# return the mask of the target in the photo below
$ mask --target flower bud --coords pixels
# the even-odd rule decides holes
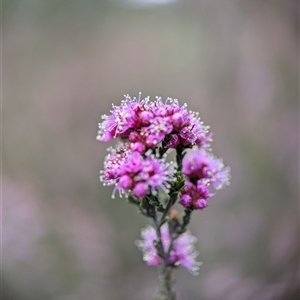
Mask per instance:
[[[148,188],[147,184],[143,182],[140,182],[136,184],[133,190],[133,194],[138,197],[142,197],[146,196],[148,192]]]
[[[136,142],[131,145],[131,149],[134,151],[136,151],[140,153],[144,153],[146,148],[145,149],[145,145],[143,143],[139,142]]]
[[[172,121],[174,126],[179,127],[182,125],[184,121],[183,117],[181,113],[178,112],[176,113],[172,116]]]
[[[196,208],[199,209],[204,209],[207,205],[207,201],[204,199],[198,199],[196,202]]]
[[[130,177],[127,175],[123,175],[122,177],[121,175],[119,182],[118,181],[118,186],[124,189],[130,189],[132,186],[133,181],[132,181],[131,177]]]
[[[180,203],[185,207],[188,207],[192,205],[192,200],[191,196],[187,194],[183,194],[180,199]]]
[[[145,124],[149,124],[151,119],[153,119],[154,116],[153,113],[152,113],[148,111],[145,111],[141,112],[139,116],[143,123]]]

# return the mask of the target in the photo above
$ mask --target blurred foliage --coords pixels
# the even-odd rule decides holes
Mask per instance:
[[[163,5],[130,5],[130,1],[4,0],[2,4],[3,90],[2,150],[3,164],[2,192],[3,204],[3,300],[45,299],[68,300],[84,299],[117,300],[151,299],[156,289],[156,270],[145,266],[134,244],[147,220],[123,199],[110,199],[112,189],[102,187],[99,176],[107,146],[96,141],[97,125],[101,115],[108,112],[112,103],[118,104],[125,93],[136,95],[140,91],[146,96],[176,97],[182,103],[187,102],[190,108],[199,112],[205,124],[210,124],[214,135],[213,149],[216,155],[224,158],[225,164],[232,167],[232,185],[212,199],[208,209],[192,216],[191,232],[198,237],[199,258],[204,263],[197,278],[180,269],[176,272],[178,299],[202,300],[273,300],[298,299],[299,293],[299,32],[298,1],[185,0]]]

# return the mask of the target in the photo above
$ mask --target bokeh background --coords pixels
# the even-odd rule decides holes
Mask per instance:
[[[147,267],[133,241],[139,238],[140,230],[148,221],[123,199],[110,199],[112,188],[102,186],[98,177],[108,145],[96,141],[97,127],[101,115],[108,112],[112,103],[119,104],[124,94],[150,96],[174,97],[200,113],[201,117],[214,133],[213,149],[232,169],[232,184],[212,198],[207,209],[194,214],[189,228],[198,239],[199,260],[204,263],[197,278],[182,268],[175,271],[178,300],[293,300],[299,297],[299,103],[299,30],[298,1],[294,0],[126,0],[97,1],[93,0],[4,0],[2,4],[3,89],[2,202],[3,231],[2,236],[2,300],[82,300],[151,300],[157,288],[157,269]]]

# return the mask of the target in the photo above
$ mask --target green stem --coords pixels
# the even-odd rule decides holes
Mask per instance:
[[[163,267],[161,267],[159,276],[160,284],[160,289],[155,299],[158,300],[176,300],[176,295],[174,291],[172,291],[172,268],[170,267],[165,268],[167,269],[163,269]]]
[[[180,173],[182,169],[182,161],[184,156],[183,152],[184,150],[185,149],[181,147],[177,147],[176,150],[176,155],[177,169]]]
[[[184,156],[184,148],[178,147],[176,151],[177,170],[176,181],[173,185],[170,191],[168,201],[165,207],[160,206],[160,201],[155,197],[146,197],[146,207],[147,215],[153,219],[155,229],[157,237],[156,246],[158,256],[161,258],[161,264],[159,268],[159,290],[156,296],[155,300],[176,300],[176,293],[172,290],[173,286],[172,273],[173,267],[168,265],[168,258],[173,248],[173,244],[174,240],[178,237],[178,233],[175,227],[171,230],[170,235],[170,244],[168,249],[164,249],[162,238],[161,227],[165,222],[168,214],[171,208],[177,200],[179,192],[183,188],[184,184],[184,180],[181,175],[182,165],[182,160]],[[183,221],[182,227],[178,230],[180,231],[184,230],[189,221],[190,217],[190,211],[186,211],[185,219]],[[161,158],[164,154],[167,148],[162,147],[159,152]],[[162,212],[160,219],[157,215],[157,211]]]
[[[173,199],[170,197],[165,208],[160,220],[159,225],[162,226],[165,221],[165,219],[169,211],[173,204]]]
[[[166,253],[163,246],[161,231],[161,220],[158,220],[156,210],[155,206],[154,208],[153,206],[152,217],[157,236],[157,252],[160,257],[161,257],[162,263],[159,270],[159,287],[160,285],[159,291],[155,299],[158,300],[176,300],[175,292],[173,291],[172,290],[172,267],[168,266],[168,256],[170,249]],[[166,208],[165,211],[167,210]]]
[[[178,228],[177,232],[177,236],[178,236],[187,230],[186,229],[186,228],[190,221],[191,217],[191,215],[193,211],[192,209],[187,208],[184,210],[184,214],[183,216],[181,226]]]

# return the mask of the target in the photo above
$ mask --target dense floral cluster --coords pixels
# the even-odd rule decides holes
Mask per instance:
[[[139,151],[133,151],[129,143],[124,143],[123,146],[117,149],[109,148],[110,153],[107,156],[104,163],[104,171],[102,171],[100,177],[104,184],[111,185],[115,185],[115,190],[119,190],[120,196],[124,193],[127,194],[130,192],[137,197],[143,197],[149,194],[156,194],[159,187],[166,191],[169,187],[169,183],[173,181],[173,176],[174,172],[171,163],[165,163],[165,156],[162,158],[158,158],[150,152],[145,153],[144,157]]]
[[[207,199],[213,195],[209,190],[210,185],[218,189],[229,183],[229,169],[225,168],[221,160],[208,153],[210,143],[212,139],[208,131],[208,127],[203,124],[197,113],[187,110],[187,105],[180,106],[177,99],[168,98],[164,103],[159,96],[153,103],[148,98],[142,99],[140,93],[138,99],[126,95],[119,106],[113,105],[110,116],[102,115],[103,122],[99,123],[99,129],[97,139],[101,141],[109,141],[116,137],[121,141],[116,148],[109,148],[109,153],[105,159],[104,168],[100,177],[104,184],[115,185],[114,194],[117,189],[120,194],[127,194],[131,193],[135,196],[140,198],[150,193],[154,195],[159,187],[166,191],[173,180],[174,168],[165,162],[165,157],[157,157],[155,150],[159,148],[163,142],[166,149],[180,148],[187,149],[194,147],[194,150],[187,150],[183,162],[183,172],[187,180],[180,198],[180,202],[183,206],[194,209],[204,209],[207,205]]]
[[[211,154],[199,148],[194,148],[186,151],[187,153],[183,159],[182,168],[182,172],[186,177],[185,185],[181,193],[180,202],[184,207],[195,209],[202,209],[206,207],[208,198],[215,195],[208,190],[210,186],[218,190],[229,184],[230,176],[230,170],[228,167],[224,167],[222,160],[216,158]]]
[[[194,245],[198,240],[188,231],[184,232],[186,233],[181,234],[178,238],[174,240],[172,250],[168,253],[167,261],[169,266],[182,266],[188,269],[192,274],[196,275],[201,264],[201,263],[196,260],[198,253],[195,249]],[[136,244],[143,253],[143,258],[147,265],[151,266],[155,266],[161,264],[161,257],[158,256],[157,251],[155,246],[155,242],[157,239],[157,235],[155,230],[152,226],[148,226],[141,231],[142,240],[136,241]],[[169,248],[171,240],[169,230],[167,223],[165,223],[161,228],[161,233],[163,244],[164,250],[167,252]]]
[[[120,106],[113,105],[110,116],[102,115],[103,122],[99,124],[99,129],[97,139],[101,141],[109,141],[114,138],[126,139],[135,144],[137,151],[141,153],[154,148],[167,137],[169,148],[175,148],[180,145],[187,146],[196,145],[202,148],[207,148],[211,139],[211,135],[208,135],[208,126],[204,126],[198,115],[198,114],[187,110],[187,105],[180,106],[177,99],[168,98],[164,103],[159,96],[154,102],[150,102],[149,97],[145,99],[141,99],[140,93],[138,99],[129,97],[129,95],[125,95],[125,99],[122,101]]]
[[[191,273],[196,273],[200,265],[196,260],[198,253],[194,250],[195,238],[186,229],[192,211],[205,208],[207,204],[207,199],[214,195],[212,189],[217,190],[229,184],[230,176],[229,168],[224,166],[222,160],[217,158],[210,153],[210,143],[213,137],[208,131],[209,127],[204,125],[196,113],[187,110],[187,105],[180,106],[177,100],[169,98],[164,101],[158,96],[152,103],[149,98],[141,99],[141,93],[138,98],[131,98],[128,94],[118,107],[113,105],[110,115],[103,115],[99,128],[97,139],[101,141],[108,142],[117,137],[119,143],[114,147],[110,147],[104,162],[104,169],[101,173],[100,179],[106,185],[114,185],[113,197],[117,190],[120,195],[125,194],[133,204],[137,204],[143,214],[153,219],[155,227],[150,226],[142,230],[142,239],[136,243],[143,252],[145,262],[149,265],[162,265],[164,269],[168,267],[185,266]],[[185,207],[183,219],[176,217],[176,226],[172,227],[167,221],[170,216],[170,209],[176,202],[178,197],[180,204]],[[166,156],[172,150],[176,150],[176,164],[166,162]],[[167,204],[162,203],[158,196],[162,189],[168,196]],[[157,212],[162,212],[161,219],[157,219]]]

